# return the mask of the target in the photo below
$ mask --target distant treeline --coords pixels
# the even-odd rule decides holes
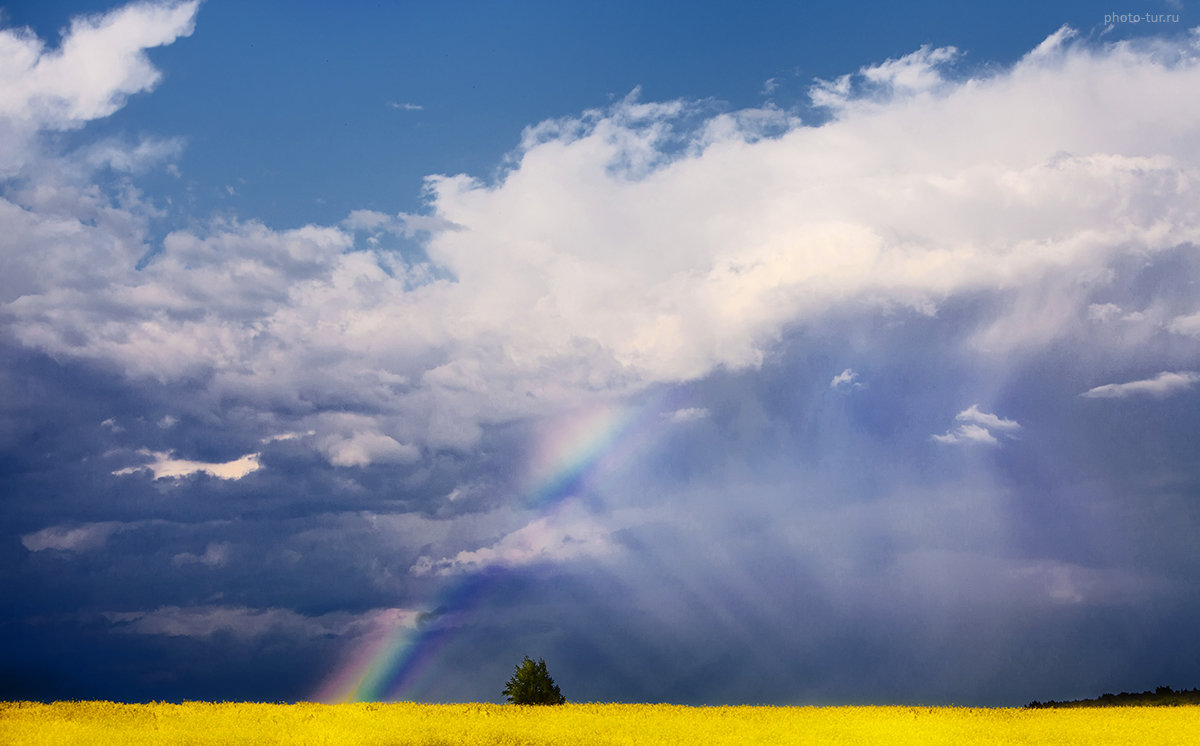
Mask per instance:
[[[1099,698],[1059,702],[1054,700],[1046,702],[1034,701],[1027,704],[1026,708],[1061,708],[1127,706],[1167,706],[1200,705],[1200,689],[1174,691],[1170,686],[1159,686],[1153,692],[1131,693],[1123,692],[1119,694],[1104,693]]]

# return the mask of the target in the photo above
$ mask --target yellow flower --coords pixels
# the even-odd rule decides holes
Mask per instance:
[[[557,745],[614,744],[810,744],[938,746],[1088,744],[1092,746],[1145,746],[1191,743],[1200,731],[1200,706],[1061,709],[1000,709],[937,707],[691,707],[671,705],[580,704],[546,707],[479,704],[420,705],[412,703],[324,705],[305,703],[286,705],[247,703],[119,704],[107,702],[0,703],[0,743],[17,746],[113,743],[135,746],[165,744],[306,744],[337,745],[502,744]]]

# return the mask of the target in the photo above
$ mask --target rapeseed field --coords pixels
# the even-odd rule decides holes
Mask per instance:
[[[1034,745],[1149,746],[1200,743],[1200,706],[1159,708],[1129,707],[1030,710],[941,707],[693,707],[668,705],[574,704],[547,707],[482,704],[264,704],[248,703],[118,704],[106,702],[0,703],[0,743],[16,746],[84,744],[180,744],[437,745],[716,744],[797,744],[952,746],[976,744]]]

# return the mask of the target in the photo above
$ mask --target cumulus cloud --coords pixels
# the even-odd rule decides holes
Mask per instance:
[[[84,183],[0,201],[0,311],[16,340],[57,357],[94,361],[134,379],[199,382],[213,398],[230,397],[268,414],[273,432],[313,430],[312,444],[334,464],[406,463],[428,450],[470,448],[486,426],[652,385],[759,366],[785,329],[841,311],[936,313],[948,298],[988,292],[1013,296],[974,340],[982,351],[1047,344],[1087,312],[1089,278],[1132,250],[1150,255],[1200,238],[1196,215],[1200,102],[1176,92],[1200,88],[1196,50],[1181,44],[1172,60],[1157,47],[1087,45],[1061,33],[1006,70],[950,76],[957,52],[927,47],[817,88],[813,101],[829,106],[832,118],[821,126],[807,126],[770,107],[720,114],[688,101],[643,102],[633,95],[609,107],[531,126],[495,182],[460,175],[429,178],[427,216],[355,211],[341,224],[276,231],[256,222],[220,221],[174,232],[147,258],[145,206],[101,204]],[[61,93],[34,58],[14,72],[14,87],[72,101],[36,121],[52,129],[71,117],[100,116],[157,78],[135,63],[99,94]],[[137,6],[86,23],[105,28],[152,18],[156,33],[116,33],[129,48],[168,41],[189,29],[195,5]],[[420,236],[429,260],[410,261],[383,249],[355,250],[356,232]],[[994,424],[969,420],[954,442],[1011,434]],[[332,411],[353,411],[370,420],[348,428]],[[9,109],[34,111],[31,92]],[[27,36],[14,36],[25,49],[42,49]]]
[[[47,50],[41,42],[26,31],[6,29],[0,32],[0,46],[5,68],[0,78],[0,115],[14,120],[26,120],[51,129],[69,129],[86,121],[106,116],[119,109],[129,95],[150,89],[159,81],[161,74],[149,61],[143,50],[167,44],[192,33],[199,1],[188,2],[136,3],[102,15],[75,17],[57,50]]]
[[[962,424],[944,434],[931,436],[937,442],[947,444],[956,444],[979,443],[990,445],[998,445],[1000,440],[995,436],[999,435],[1013,439],[1021,428],[1019,423],[980,410],[976,404],[970,407],[958,413],[954,419]]]
[[[374,463],[410,463],[419,459],[421,450],[409,443],[401,443],[393,437],[381,431],[375,419],[364,415],[329,413],[316,418],[316,427],[310,434],[322,433],[316,438],[317,447],[326,457],[330,463],[336,466],[364,466]]]
[[[152,459],[149,463],[124,468],[113,471],[114,476],[128,475],[149,470],[155,479],[178,479],[195,474],[202,473],[224,480],[237,480],[261,468],[259,460],[261,453],[251,453],[228,462],[214,463],[175,458],[171,452],[159,452],[142,449],[138,453]]]
[[[1080,395],[1087,398],[1124,398],[1134,396],[1150,396],[1156,398],[1162,398],[1189,389],[1200,380],[1200,374],[1192,371],[1170,372],[1165,371],[1152,378],[1120,383],[1107,384],[1095,387]]]
[[[162,75],[150,62],[144,50],[170,43],[192,32],[199,1],[186,2],[136,3],[105,14],[74,18],[56,49],[50,49],[27,29],[0,29],[0,176],[13,176],[37,157],[36,140],[39,132],[75,129],[92,120],[113,114],[130,95],[154,88]],[[148,152],[172,148],[164,141],[149,141],[139,153],[122,153],[112,147],[92,151],[90,157],[127,170],[157,154]]]
[[[332,464],[338,466],[363,466],[373,463],[409,463],[417,460],[420,454],[419,450],[410,444],[402,444],[389,436],[379,433],[355,433],[345,438],[334,437],[327,440],[324,448]]]

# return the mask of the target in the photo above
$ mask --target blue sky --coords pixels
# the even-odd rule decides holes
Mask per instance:
[[[0,36],[0,387],[0,482],[2,486],[0,696],[14,698],[494,701],[521,655],[544,657],[569,700],[701,703],[1012,703],[1200,683],[1200,650],[1190,630],[1200,583],[1198,433],[1200,180],[1199,17],[1190,2],[1098,10],[1094,3],[755,4],[393,3],[340,12],[319,4],[209,3],[45,3],[6,6]]]

